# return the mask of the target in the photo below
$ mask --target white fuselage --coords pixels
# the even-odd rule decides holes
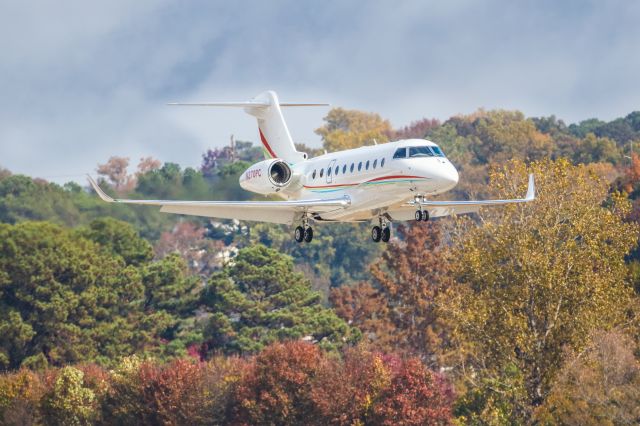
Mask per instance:
[[[322,214],[320,220],[359,221],[372,219],[390,209],[418,196],[426,196],[438,194],[452,189],[458,183],[458,174],[456,169],[433,142],[420,139],[411,139],[326,154],[291,165],[294,179],[291,184],[276,193],[283,198],[293,200],[334,198],[346,195],[350,201],[349,207]],[[405,155],[399,157],[398,149],[405,149]],[[421,153],[424,147],[434,147]]]

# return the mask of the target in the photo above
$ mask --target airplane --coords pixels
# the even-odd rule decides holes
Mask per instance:
[[[266,159],[250,166],[239,178],[240,187],[258,194],[283,198],[276,201],[186,201],[115,199],[106,194],[89,175],[89,181],[101,199],[107,202],[160,206],[160,212],[216,218],[221,218],[295,225],[294,237],[297,242],[311,242],[313,238],[313,224],[343,222],[372,222],[371,237],[374,242],[389,242],[391,235],[390,223],[411,220],[426,222],[431,218],[478,212],[481,207],[534,201],[535,197],[534,176],[529,174],[528,187],[525,198],[515,199],[467,201],[435,201],[428,198],[450,190],[458,183],[459,173],[436,143],[421,139],[409,139],[329,153],[311,158],[305,153],[297,151],[282,114],[282,108],[329,105],[320,103],[280,103],[275,91],[267,91],[245,102],[170,103],[174,105],[224,107],[241,107],[247,113],[257,118],[259,136],[264,148]]]

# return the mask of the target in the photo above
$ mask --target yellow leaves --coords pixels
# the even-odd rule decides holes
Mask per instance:
[[[590,331],[596,328],[609,328],[625,321],[625,311],[631,302],[632,290],[625,281],[626,271],[624,256],[635,246],[639,227],[621,220],[629,210],[629,202],[619,194],[613,194],[608,201],[607,183],[585,166],[573,166],[566,160],[551,161],[545,160],[527,166],[517,160],[491,171],[490,177],[495,196],[507,198],[521,195],[526,188],[527,173],[535,173],[538,198],[533,203],[483,211],[483,224],[457,235],[453,250],[454,270],[458,283],[441,301],[443,314],[450,316],[456,325],[456,337],[468,347],[475,348],[475,355],[490,371],[497,370],[507,362],[515,362],[528,378],[528,391],[531,398],[544,391],[556,371],[563,345],[570,345],[578,349],[584,345]]]
[[[356,110],[346,110],[342,108],[333,108],[324,119],[326,123],[323,127],[316,129],[316,133],[323,138],[323,148],[330,152],[360,147],[364,145],[372,145],[375,139],[378,143],[388,142],[388,135],[391,131],[391,126],[388,120],[384,120],[377,114],[364,112]]]

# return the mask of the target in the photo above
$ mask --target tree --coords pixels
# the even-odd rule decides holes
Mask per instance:
[[[124,260],[125,264],[137,266],[150,261],[153,256],[153,251],[151,245],[145,240],[140,237],[134,228],[130,224],[111,218],[103,218],[94,220],[86,227],[81,228],[77,231],[81,236],[98,244],[109,253],[115,255],[119,256]]]
[[[97,172],[100,175],[107,177],[109,181],[113,186],[117,192],[122,193],[131,190],[135,185],[135,178],[129,175],[127,169],[129,165],[129,158],[113,156],[104,164],[98,165]]]
[[[454,399],[453,390],[442,376],[429,370],[417,358],[401,359],[392,357],[385,363],[392,370],[390,385],[382,390],[373,408],[373,414],[369,420],[372,424],[387,425],[447,425],[451,423],[451,406]]]
[[[402,128],[393,130],[389,134],[389,139],[392,140],[415,139],[424,139],[428,133],[440,126],[440,120],[424,118],[423,119],[411,122],[411,124]]]
[[[22,365],[34,368],[85,361],[92,361],[108,364],[120,357],[138,351],[148,351],[163,354],[185,353],[187,345],[199,338],[181,325],[189,315],[195,301],[194,289],[198,282],[196,278],[186,276],[186,264],[176,256],[170,256],[157,262],[130,262],[139,258],[137,248],[142,247],[142,253],[148,253],[149,247],[140,244],[140,240],[124,223],[119,226],[120,233],[114,232],[117,222],[108,219],[105,225],[77,231],[67,230],[53,224],[26,222],[15,225],[0,224],[0,360],[0,369],[13,369]],[[162,337],[176,339],[168,345],[161,345]],[[85,231],[89,237],[102,242],[104,246],[84,237]],[[121,235],[128,235],[131,240],[123,241]]]
[[[378,143],[388,142],[388,135],[391,131],[390,123],[386,120],[384,120],[377,114],[364,112],[356,110],[346,110],[342,108],[333,108],[324,119],[326,124],[314,131],[322,137],[324,149],[331,152],[336,151],[359,147],[368,144],[373,144],[375,139]]]
[[[633,353],[636,346],[630,337],[619,331],[614,330],[609,332],[597,332],[584,350],[579,353],[570,353],[560,371],[549,396],[536,415],[539,420],[546,424],[587,425],[616,424],[635,424],[640,417],[640,366]]]
[[[228,353],[248,353],[257,351],[269,343],[281,340],[293,340],[309,338],[324,347],[333,348],[358,338],[357,332],[352,329],[331,310],[320,305],[320,294],[311,290],[309,282],[299,273],[294,272],[292,258],[260,245],[240,250],[233,263],[212,275],[202,295],[202,302],[211,314],[204,330],[205,337],[210,348]]]
[[[317,346],[302,342],[289,342],[282,344],[276,343],[266,348],[255,357],[235,390],[233,398],[231,424],[266,424],[289,425],[308,424],[309,420],[313,419],[314,404],[310,396],[312,382],[319,370],[322,358],[322,354]]]
[[[502,162],[514,158],[530,161],[544,158],[550,156],[553,148],[552,140],[549,136],[538,131],[533,121],[525,118],[522,112],[498,110],[487,112],[478,118],[474,125],[477,138],[474,148],[474,152],[480,161],[488,162]]]
[[[161,167],[162,163],[158,160],[151,157],[142,157],[138,165],[136,175],[144,174],[158,169]]]
[[[616,164],[620,162],[622,158],[622,154],[618,149],[614,141],[606,137],[597,137],[592,133],[588,133],[580,142],[574,154],[574,162],[579,163],[606,162]]]
[[[389,308],[388,301],[384,294],[367,282],[361,282],[353,286],[345,285],[331,289],[330,300],[333,308],[337,315],[349,324],[358,328],[366,339],[371,342],[378,348],[392,348],[396,340],[395,334],[397,330],[389,318]]]
[[[470,389],[479,386],[478,376],[499,378],[509,365],[522,374],[526,398],[525,406],[519,408],[520,421],[531,416],[531,408],[544,403],[563,358],[563,347],[568,346],[579,352],[584,348],[592,331],[596,329],[608,329],[627,321],[633,289],[626,281],[625,257],[634,246],[638,236],[638,225],[622,221],[629,209],[629,203],[616,194],[605,206],[608,185],[583,166],[572,166],[566,160],[534,162],[528,169],[523,163],[515,161],[493,171],[491,178],[497,198],[513,198],[525,190],[527,172],[533,172],[536,178],[537,200],[525,205],[512,205],[484,212],[481,226],[471,226],[468,231],[456,239],[452,255],[454,274],[458,283],[439,298],[443,315],[451,318],[455,331],[454,336],[467,358],[460,371],[474,371],[475,379],[468,375]]]
[[[372,264],[371,271],[373,277],[388,304],[388,317],[394,328],[392,335],[394,348],[405,350],[418,355],[431,366],[440,366],[442,350],[448,329],[446,323],[436,310],[436,298],[450,287],[452,282],[445,254],[441,249],[442,230],[439,223],[424,223],[397,226],[396,232],[399,238],[389,244],[388,250],[383,253],[381,261]]]
[[[58,425],[70,425],[77,426],[94,424],[97,414],[96,396],[93,391],[84,385],[84,374],[82,371],[70,366],[61,369],[58,374],[51,389],[43,396],[43,416],[46,420],[47,424]]]
[[[173,253],[179,254],[187,263],[191,271],[196,274],[209,274],[217,267],[217,260],[216,256],[223,247],[223,243],[205,237],[207,229],[193,222],[184,221],[177,223],[171,232],[163,232],[154,247],[156,257],[161,258]]]

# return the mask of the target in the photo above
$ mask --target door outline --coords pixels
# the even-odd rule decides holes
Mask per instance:
[[[326,183],[328,184],[332,183],[333,175],[333,168],[337,160],[335,159],[333,159],[329,164],[327,171],[326,178]],[[328,171],[331,170],[331,172]]]

